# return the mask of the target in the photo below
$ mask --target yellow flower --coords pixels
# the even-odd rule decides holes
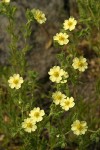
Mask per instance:
[[[36,130],[37,128],[36,124],[35,123],[31,118],[27,118],[26,120],[25,118],[23,123],[22,121],[22,129],[23,127],[25,131],[31,133],[31,132]]]
[[[88,67],[87,61],[86,58],[85,58],[81,56],[82,57],[77,58],[76,56],[73,60],[73,64],[72,65],[74,69],[78,69],[80,72],[84,72]]]
[[[59,45],[65,45],[69,42],[68,38],[69,36],[65,33],[59,32],[61,33],[57,33],[53,38],[54,41],[58,42]]]
[[[66,30],[70,29],[69,30],[71,31],[74,30],[77,23],[77,22],[74,18],[70,17],[69,20],[65,20],[63,24],[63,28]]]
[[[61,103],[61,101],[62,101],[67,97],[59,91],[56,91],[56,92],[52,94],[53,102],[57,105]]]
[[[31,10],[33,14],[36,21],[40,24],[42,24],[46,22],[46,18],[44,13],[41,11],[37,9],[38,10],[34,9],[32,10]]]
[[[67,81],[68,76],[69,78],[68,72],[65,72],[63,69],[63,75],[61,83],[66,83]]]
[[[40,110],[40,108],[38,106],[36,109],[35,107],[32,111],[31,109],[29,116],[32,117],[30,118],[36,122],[38,122],[42,121],[43,117],[45,114],[44,110]]]
[[[71,130],[75,133],[73,134],[80,135],[85,134],[85,132],[86,132],[88,127],[86,122],[85,121],[81,121],[77,120],[76,121],[75,120],[71,126]]]
[[[54,66],[53,69],[52,67],[48,73],[50,75],[50,79],[52,82],[61,83],[62,82],[63,84],[63,81],[69,77],[68,73],[66,72],[58,66]],[[66,81],[67,83],[67,80]]]
[[[14,74],[14,75],[10,77],[8,81],[9,85],[13,90],[13,88],[17,89],[21,88],[21,84],[24,82],[22,76],[21,78],[19,74]]]
[[[9,0],[1,0],[5,3],[9,3],[11,1]]]
[[[74,100],[74,98],[72,97],[68,98],[70,97],[68,97],[62,101],[61,102],[60,104],[63,110],[64,109],[66,111],[67,111],[75,105]]]

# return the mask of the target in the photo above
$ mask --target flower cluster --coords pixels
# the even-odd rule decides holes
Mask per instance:
[[[88,127],[86,122],[85,121],[81,121],[77,120],[76,121],[75,120],[71,126],[71,130],[75,133],[73,134],[80,135],[85,134],[85,132],[86,132]]]
[[[77,58],[76,56],[73,60],[73,64],[72,65],[74,69],[78,69],[80,72],[84,72],[87,68],[88,66],[86,58],[85,58],[81,56],[82,57]]]
[[[46,22],[46,18],[44,13],[38,9],[32,9],[31,12],[33,13],[34,17],[35,20],[40,24],[42,24]]]
[[[68,73],[66,72],[58,66],[54,66],[53,69],[52,67],[48,73],[50,75],[50,79],[52,82],[61,83],[66,83],[67,81],[68,76],[69,77]]]
[[[38,107],[35,107],[34,109],[30,111],[28,118],[24,119],[24,120],[22,123],[22,127],[24,130],[25,131],[29,133],[34,132],[37,128],[37,126],[38,122],[42,121],[45,114],[44,110],[42,110]],[[63,32],[60,32],[56,34],[53,38],[53,40],[61,46],[65,45],[69,43],[69,35],[67,34],[67,30],[71,31],[75,29],[77,22],[73,17],[68,18],[70,19],[64,21],[63,26]],[[60,106],[63,110],[67,111],[74,107],[75,105],[74,98],[72,97],[68,97],[60,91],[57,91],[52,94],[53,103],[54,101],[55,105],[60,105]],[[51,76],[49,77],[51,81],[57,83],[62,83],[60,84],[66,83],[69,76],[69,74],[59,66],[53,66],[48,73]],[[87,123],[84,121],[75,120],[71,126],[71,130],[72,130],[74,134],[79,135],[85,134],[88,128]],[[82,57],[78,57],[80,58],[75,57],[72,64],[73,68],[79,70],[80,72],[84,72],[87,68],[88,65],[87,62],[86,58]],[[10,88],[15,89],[13,88],[17,89],[21,88],[21,86],[24,81],[22,77],[18,74],[14,74],[14,75],[10,77],[8,81]],[[32,8],[31,13],[33,17],[33,21],[34,19],[40,24],[41,24],[45,23],[47,19],[46,18],[45,14],[41,11],[37,9],[33,9]],[[2,0],[3,2],[8,3],[11,1],[9,0]]]
[[[52,94],[52,97],[53,101],[57,106],[59,103],[63,110],[64,109],[66,111],[67,111],[71,108],[74,107],[75,103],[74,102],[74,98],[72,97],[65,97],[67,96],[59,91],[56,91],[56,92]]]
[[[63,26],[64,32],[57,33],[53,38],[54,41],[58,43],[58,44],[62,46],[63,45],[64,45],[68,44],[69,40],[68,37],[70,36],[66,33],[66,29],[67,31],[69,28],[70,31],[74,30],[77,23],[77,21],[72,17],[68,18],[70,19],[64,21]]]
[[[36,130],[37,128],[36,123],[42,121],[43,117],[45,114],[44,110],[40,110],[40,108],[38,107],[36,108],[35,108],[32,110],[31,110],[29,114],[30,118],[24,119],[24,122],[22,122],[22,129],[23,127],[25,131],[31,133],[31,132]]]
[[[21,84],[24,82],[22,76],[21,78],[19,74],[14,74],[14,75],[10,77],[8,81],[9,85],[13,90],[14,88],[17,89],[21,88]]]

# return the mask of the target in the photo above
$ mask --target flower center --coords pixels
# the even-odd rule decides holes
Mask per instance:
[[[79,67],[83,67],[83,63],[81,62],[79,62],[78,65]]]
[[[30,122],[26,124],[28,125],[27,126],[28,128],[32,128],[32,123]]]
[[[80,123],[77,127],[77,128],[80,132],[83,128],[81,124]]]
[[[58,95],[57,98],[59,100],[63,99],[62,98],[62,96]]]
[[[60,36],[59,39],[60,41],[64,41],[66,39],[62,36]]]
[[[43,18],[41,14],[38,14],[37,17],[39,20],[42,20]]]
[[[69,100],[68,102],[67,100],[65,103],[66,106],[69,106],[70,104]]]
[[[18,79],[14,79],[13,83],[16,84],[18,84],[19,80]]]
[[[68,26],[72,26],[72,22],[70,20],[68,23]]]
[[[59,77],[59,72],[54,72],[54,76],[57,77]]]
[[[34,116],[37,118],[41,115],[40,114],[39,112],[35,112]]]

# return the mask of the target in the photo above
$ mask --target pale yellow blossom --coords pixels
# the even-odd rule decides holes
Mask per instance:
[[[61,83],[65,83],[62,81],[66,80],[67,83],[67,79],[69,76],[67,72],[66,72],[58,66],[54,66],[53,69],[52,67],[48,73],[50,75],[50,79],[52,82]]]
[[[64,30],[68,30],[69,28],[70,31],[74,30],[77,23],[77,21],[72,17],[68,18],[70,19],[64,21],[63,26]]]
[[[88,127],[86,121],[82,121],[76,120],[76,122],[75,120],[71,126],[71,130],[72,130],[74,134],[79,135],[85,134],[85,132],[86,132]]]
[[[61,83],[66,83],[67,81],[67,79],[69,76],[68,72],[67,72],[63,70],[63,75]]]
[[[34,122],[31,118],[27,118],[26,120],[25,118],[23,123],[22,121],[22,128],[27,132],[31,133],[31,132],[36,130],[37,129],[36,122]]]
[[[45,14],[41,11],[37,9],[32,9],[34,10],[31,10],[34,16],[34,19],[40,24],[41,24],[45,23],[47,19],[46,20]]]
[[[6,3],[10,3],[10,0],[2,0],[2,2]]]
[[[65,33],[59,32],[61,33],[57,33],[53,38],[54,42],[55,41],[60,45],[66,45],[69,41],[68,37],[70,37]]]
[[[9,85],[13,90],[14,88],[17,89],[21,88],[21,84],[24,82],[22,76],[21,78],[19,74],[14,74],[14,75],[10,77],[8,81]]]
[[[74,98],[72,97],[68,98],[70,97],[68,97],[62,101],[61,102],[60,104],[63,110],[64,109],[66,111],[67,111],[71,108],[74,107],[75,103],[74,102]]]
[[[53,102],[57,105],[61,103],[66,97],[66,95],[61,93],[60,91],[56,91],[56,92],[52,94]]]
[[[80,72],[84,72],[88,67],[87,61],[86,58],[85,58],[81,56],[82,57],[77,58],[76,56],[73,60],[73,64],[72,65],[74,69],[78,69]]]
[[[43,117],[45,114],[44,110],[40,110],[40,108],[38,106],[36,109],[36,107],[32,110],[31,110],[29,115],[33,121],[38,122],[42,121]]]

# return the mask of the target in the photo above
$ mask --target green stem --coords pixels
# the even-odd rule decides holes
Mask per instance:
[[[98,131],[89,130],[87,131],[94,133]]]

